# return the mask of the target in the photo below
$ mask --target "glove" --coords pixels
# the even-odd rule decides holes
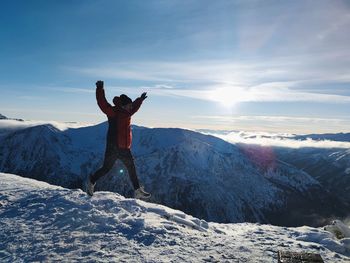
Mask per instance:
[[[104,85],[104,82],[100,80],[99,79],[96,83],[96,87],[99,89],[103,89]]]
[[[141,99],[144,100],[147,98],[147,94],[145,91],[143,94],[142,92]]]

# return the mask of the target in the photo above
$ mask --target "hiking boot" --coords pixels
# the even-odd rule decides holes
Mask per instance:
[[[135,191],[135,198],[138,199],[149,199],[151,196],[151,194],[145,191],[143,187],[141,187],[136,190]]]
[[[95,185],[96,183],[93,184],[90,179],[91,178],[87,178],[87,179],[84,186],[84,190],[89,196],[93,196],[94,190]]]

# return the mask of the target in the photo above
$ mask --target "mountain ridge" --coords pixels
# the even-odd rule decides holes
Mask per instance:
[[[330,193],[323,192],[320,184],[306,173],[276,160],[274,156],[268,156],[264,159],[273,158],[267,167],[261,167],[255,162],[254,157],[241,151],[238,147],[213,136],[206,135],[183,129],[142,128],[133,126],[134,135],[133,150],[140,179],[153,194],[153,201],[181,210],[203,219],[221,222],[270,222],[276,224],[314,224],[321,225],[334,212],[341,215],[344,209],[340,203],[338,207],[332,207]],[[98,168],[102,161],[105,143],[106,122],[93,126],[62,130],[50,125],[40,125],[12,132],[1,139],[0,158],[0,171],[11,172],[71,188],[80,188],[84,178]],[[98,181],[96,189],[117,192],[129,197],[133,194],[128,177],[122,172],[123,168],[118,161],[112,171],[105,177]],[[299,222],[296,217],[288,217],[288,204],[301,213]],[[301,204],[290,202],[297,197]],[[308,210],[312,211],[310,220]],[[284,221],[277,219],[282,217]]]

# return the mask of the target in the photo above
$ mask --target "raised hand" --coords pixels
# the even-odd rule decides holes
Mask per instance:
[[[147,97],[147,92],[143,92],[145,93],[142,93],[141,98],[143,100],[145,100]]]
[[[100,80],[99,79],[96,83],[96,87],[99,89],[103,89],[104,85],[104,82]]]

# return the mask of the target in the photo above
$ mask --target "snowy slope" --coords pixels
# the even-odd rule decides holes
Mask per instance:
[[[273,154],[257,152],[253,149],[242,151],[236,146],[215,137],[181,129],[153,129],[134,127],[133,132],[134,137],[133,150],[140,180],[153,195],[152,201],[166,205],[203,219],[219,222],[267,222],[282,225],[296,226],[305,224],[312,225],[320,225],[332,215],[342,216],[349,210],[323,190],[318,182],[306,173],[284,162],[279,161]],[[34,126],[8,133],[0,142],[0,171],[14,173],[70,188],[79,188],[86,176],[98,168],[102,161],[105,142],[106,123],[93,126],[62,130],[51,124]],[[133,194],[127,174],[118,172],[124,167],[118,162],[109,175],[97,182],[96,190],[118,192],[130,198]]]
[[[319,214],[327,211],[327,206],[331,206],[330,199],[319,186],[318,182],[313,179],[307,174],[285,163],[278,161],[274,155],[262,155],[258,153],[255,157],[250,153],[241,151],[238,147],[212,137],[189,131],[177,129],[144,129],[139,132],[135,129],[135,154],[142,153],[137,160],[140,174],[145,174],[144,181],[150,189],[155,189],[155,201],[189,213],[194,216],[217,222],[269,222],[286,225],[310,224],[315,223],[310,214],[318,215],[317,219],[323,218]],[[261,167],[262,160],[257,161],[256,157],[268,159],[269,163]],[[146,149],[151,149],[148,155]],[[109,190],[116,190],[110,186]],[[117,186],[117,183],[110,185]]]
[[[0,173],[0,262],[42,262],[46,261],[71,262],[83,261],[90,262],[276,262],[277,250],[284,250],[320,253],[325,262],[350,262],[350,237],[338,240],[332,234],[321,229],[308,227],[290,228],[247,223],[235,224],[220,224],[207,222],[166,207],[133,199],[127,199],[115,193],[107,192],[98,192],[94,197],[90,198],[80,190],[72,190],[50,185],[46,183],[9,174]]]
[[[342,198],[345,202],[350,203],[350,149],[336,149],[338,148],[330,149],[304,148],[300,149],[282,148],[275,148],[276,153],[280,159],[284,160],[305,171],[317,180],[327,189],[332,192],[336,192],[340,198]]]
[[[81,187],[82,177],[94,170],[98,166],[97,162],[103,157],[102,153],[104,145],[104,132],[98,132],[99,126],[93,126],[95,135],[93,138],[94,144],[89,144],[92,137],[84,133],[85,128],[73,129],[58,123],[41,124],[24,122],[25,124],[18,127],[11,124],[5,130],[7,134],[0,139],[0,170],[10,172],[67,187]],[[74,138],[74,130],[79,130],[81,133]],[[97,134],[101,134],[100,141]],[[81,142],[85,142],[84,146]]]
[[[346,203],[350,203],[350,133],[320,134],[297,135],[293,134],[289,134],[246,132],[232,131],[218,132],[210,130],[204,130],[203,133],[212,134],[237,145],[244,149],[253,147],[255,152],[263,152],[267,150],[273,153],[278,159],[293,165],[297,168],[306,172],[322,184],[323,188],[334,193]]]

